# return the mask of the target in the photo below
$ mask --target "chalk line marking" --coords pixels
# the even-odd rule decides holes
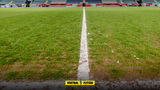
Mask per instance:
[[[86,14],[85,7],[83,7],[83,16],[82,27],[81,38],[80,53],[80,57],[79,61],[78,72],[77,79],[80,80],[89,80],[89,73],[90,71],[89,66],[88,53],[88,49],[87,34],[87,29],[86,18]]]

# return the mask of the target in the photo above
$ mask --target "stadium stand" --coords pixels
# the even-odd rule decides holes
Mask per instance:
[[[122,0],[122,2],[127,3],[136,3],[136,1],[134,0]]]
[[[155,0],[159,3],[160,3],[160,0]]]
[[[139,5],[136,0],[122,0],[122,2],[127,4],[129,6],[138,6]]]
[[[14,0],[13,3],[16,4],[25,4],[25,1],[27,0]]]
[[[103,6],[120,6],[120,1],[118,0],[102,0]]]
[[[49,7],[65,7],[67,3],[67,1],[65,0],[48,0]]]
[[[33,0],[32,3],[33,4],[41,4],[45,3],[45,0]]]
[[[102,0],[102,3],[114,3],[112,4],[116,3],[119,3],[121,1],[117,0]]]
[[[143,0],[143,4],[144,2],[146,6],[155,6],[155,3],[157,3],[153,0]]]
[[[87,3],[102,3],[102,1],[100,0],[86,0]]]
[[[1,0],[0,3],[1,4],[7,4],[11,2],[11,0]]]
[[[51,4],[66,4],[67,1],[65,0],[48,0],[48,3]]]
[[[155,1],[153,0],[143,0],[144,3],[155,3]]]
[[[77,4],[83,2],[83,0],[67,0],[67,3]]]
[[[79,7],[83,6],[82,2],[84,1],[82,0],[33,0],[31,4],[31,7],[36,7],[38,6],[47,7],[45,6],[49,7],[47,6],[54,7],[60,7],[71,6],[75,6]],[[136,2],[139,0],[86,0],[86,4],[84,4],[88,7],[93,6],[136,6],[140,5]],[[9,5],[14,4],[18,6],[18,7],[25,6],[25,1],[27,0],[0,0],[0,5],[7,5],[7,4]],[[143,0],[144,7],[145,6],[160,6],[160,0]]]

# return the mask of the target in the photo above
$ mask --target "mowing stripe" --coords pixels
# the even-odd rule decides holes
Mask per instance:
[[[88,49],[87,34],[87,29],[86,18],[86,14],[85,7],[83,7],[83,17],[82,26],[81,39],[80,54],[79,64],[78,68],[78,72],[77,79],[80,80],[89,80],[89,72],[90,72],[89,68],[89,64],[88,61],[89,63],[88,58]]]

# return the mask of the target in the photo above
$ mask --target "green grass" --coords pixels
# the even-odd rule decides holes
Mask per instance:
[[[36,80],[59,79],[71,79],[76,77],[77,70],[79,57],[80,38],[81,26],[82,8],[0,8],[0,13],[1,11],[0,18],[0,80],[17,80],[21,79]]]
[[[82,13],[82,8],[61,8],[55,8],[0,8],[0,75],[0,80],[40,80],[63,79],[76,79],[79,56],[80,41]],[[160,16],[160,12],[159,8],[155,7],[95,7],[90,7],[86,10],[87,16],[88,32],[89,52],[89,56],[91,72],[91,75],[93,75],[93,79],[104,80],[113,80],[122,79],[126,80],[145,79],[159,79],[160,77],[160,33]]]
[[[92,8],[87,8],[87,12],[88,32],[90,33],[88,37],[89,45],[89,50],[91,73],[92,74],[94,79],[103,80],[112,80],[123,79],[127,80],[140,79],[159,79],[160,77],[160,42],[160,9],[156,7],[121,7],[90,7]]]

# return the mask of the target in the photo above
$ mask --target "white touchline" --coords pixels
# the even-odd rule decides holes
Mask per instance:
[[[86,18],[86,14],[85,7],[83,7],[83,16],[82,27],[81,38],[80,53],[80,57],[79,61],[78,72],[77,79],[80,80],[89,80],[89,73],[90,71],[89,66],[88,53],[88,49],[87,34],[87,29]]]

